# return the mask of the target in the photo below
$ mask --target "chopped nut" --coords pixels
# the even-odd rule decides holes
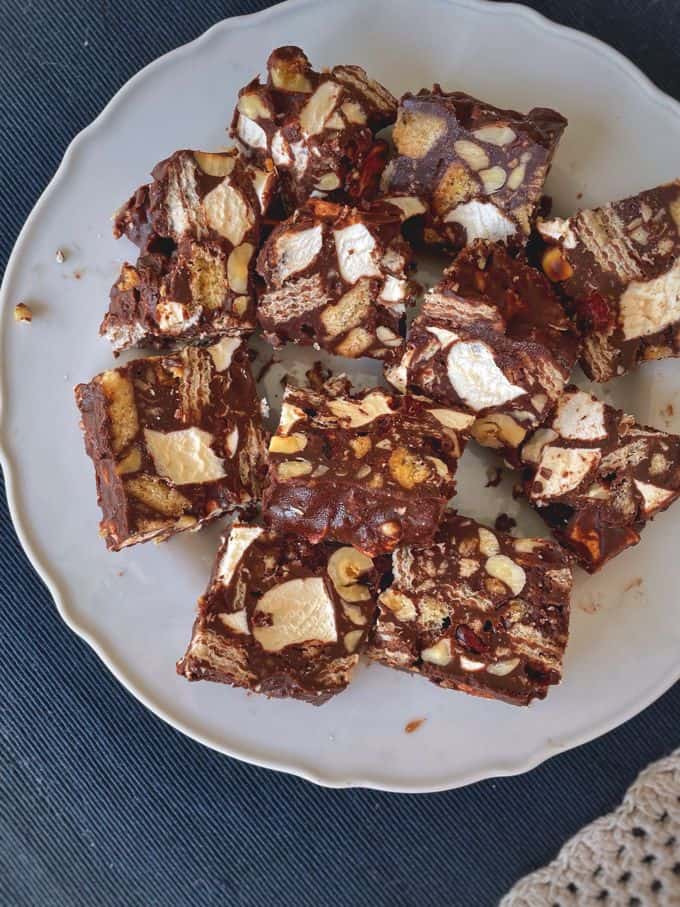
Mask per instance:
[[[526,574],[522,567],[505,555],[499,554],[495,554],[486,561],[485,569],[488,574],[504,583],[510,590],[514,596],[519,595],[526,583]]]
[[[339,99],[343,92],[343,88],[338,83],[331,81],[322,82],[310,97],[300,114],[300,125],[304,133],[309,136],[315,135],[322,131],[326,122],[337,104]]]
[[[234,248],[229,256],[227,266],[227,275],[230,288],[236,293],[247,293],[248,289],[248,267],[255,249],[253,245],[249,243],[245,243]]]
[[[343,611],[350,621],[356,625],[361,626],[366,626],[368,619],[362,608],[356,605],[343,602]]]
[[[303,52],[296,48],[293,53],[290,48],[286,48],[286,55],[275,52],[270,56],[268,64],[270,76],[274,87],[281,90],[304,93],[311,93],[312,85],[306,74],[309,70],[309,62]]]
[[[469,428],[475,417],[469,414],[453,410],[445,409],[430,409],[429,412],[444,426],[458,431],[462,431]]]
[[[328,562],[327,571],[336,590],[342,599],[349,602],[354,602],[368,600],[371,596],[370,590],[365,586],[356,582],[359,578],[373,568],[373,561],[368,557],[350,546],[337,549],[331,556]]]
[[[492,124],[479,128],[473,132],[474,137],[481,141],[501,147],[511,143],[516,139],[516,134],[512,128],[506,125],[499,125]]]
[[[399,447],[392,452],[388,461],[388,467],[393,478],[406,490],[410,490],[431,477],[430,467],[419,457],[404,447]]]
[[[363,635],[363,630],[354,630],[345,634],[344,641],[346,650],[351,653],[355,651]]]
[[[279,427],[278,431],[282,434],[288,434],[290,429],[296,422],[307,420],[307,415],[302,409],[284,400],[281,407],[281,411]]]
[[[271,119],[271,112],[269,108],[263,101],[259,94],[255,92],[249,92],[240,96],[237,105],[238,111],[253,120],[262,119]]]
[[[299,431],[286,436],[276,435],[272,436],[269,446],[269,451],[273,453],[282,453],[287,454],[299,452],[305,448],[307,444],[307,436]]]
[[[308,460],[302,459],[296,460],[289,460],[278,463],[276,469],[278,477],[283,480],[294,478],[310,474],[313,468],[312,464]]]
[[[381,533],[389,538],[398,538],[401,534],[401,527],[399,523],[393,519],[382,524],[380,528]]]
[[[486,557],[490,557],[497,554],[500,550],[500,545],[497,538],[494,533],[484,527],[480,527],[478,531],[479,541],[479,550],[482,555]]]
[[[245,296],[239,296],[234,299],[232,306],[232,310],[236,315],[241,316],[245,313],[248,307],[249,299]]]
[[[508,660],[496,662],[495,664],[489,664],[486,669],[488,673],[497,676],[505,676],[509,674],[520,664],[520,658],[514,658]]]
[[[475,143],[466,139],[462,139],[454,142],[454,149],[457,155],[472,169],[476,171],[489,167],[489,158],[487,153],[482,147]]]
[[[403,338],[386,327],[382,325],[377,327],[376,334],[378,340],[386,346],[391,347],[398,346],[403,342]]]
[[[422,650],[421,655],[422,661],[441,666],[446,666],[452,661],[451,644],[449,637],[442,639],[433,646]]]
[[[573,269],[558,246],[552,246],[543,253],[541,264],[544,272],[551,282],[559,282],[569,279],[573,273]]]
[[[526,172],[526,163],[520,163],[512,169],[506,183],[507,187],[513,191],[519,188],[525,178]]]
[[[504,169],[498,166],[494,166],[490,168],[479,172],[479,176],[482,181],[484,191],[487,195],[495,192],[504,186],[506,179],[506,173]]]
[[[518,448],[526,436],[526,430],[513,419],[510,415],[501,413],[494,413],[476,420],[471,429],[471,434],[481,445],[495,449],[500,449],[506,445],[512,448]]]
[[[55,254],[55,258],[57,263],[62,264],[66,259],[66,255],[64,251],[60,247]]]
[[[438,475],[443,478],[448,478],[450,475],[448,468],[444,462],[440,459],[436,457],[432,456],[427,456],[425,459],[433,465]]]
[[[31,309],[24,303],[20,303],[15,306],[14,313],[14,319],[18,322],[31,322],[33,317]]]
[[[335,348],[335,354],[352,358],[356,358],[360,356],[373,344],[374,340],[373,335],[361,327],[353,327],[346,336]]]
[[[461,655],[459,660],[460,666],[464,671],[473,672],[481,670],[485,667],[485,663],[468,658],[467,656]]]
[[[354,453],[355,457],[362,458],[372,449],[372,442],[370,436],[359,436],[350,440],[349,443]]]
[[[197,151],[193,153],[196,162],[201,170],[208,175],[225,177],[229,175],[234,168],[236,159],[233,154],[215,153]]]
[[[332,191],[340,187],[340,180],[337,174],[330,171],[329,173],[325,174],[319,179],[315,185],[316,189],[323,192]]]

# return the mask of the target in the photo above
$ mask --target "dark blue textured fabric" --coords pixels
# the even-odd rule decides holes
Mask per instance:
[[[0,906],[5,907],[95,907],[179,907],[193,902],[203,905],[310,907],[328,904],[374,907],[440,903],[448,907],[493,905],[517,877],[549,860],[566,838],[591,819],[614,807],[640,769],[678,744],[679,686],[625,726],[597,741],[556,758],[525,776],[481,783],[460,791],[414,798],[363,791],[327,791],[298,780],[236,763],[185,739],[147,712],[115,682],[90,650],[62,624],[47,593],[31,569],[13,533],[3,495],[0,531],[0,649],[3,659],[0,686]],[[170,49],[193,38],[224,16],[258,10],[269,3],[165,0],[20,0],[0,0],[0,267],[4,265],[21,224],[57,166],[70,139],[94,118],[114,92],[143,65]],[[616,3],[550,0],[530,4],[553,18],[596,34],[624,51],[666,90],[680,98],[680,5],[673,1],[620,0]]]

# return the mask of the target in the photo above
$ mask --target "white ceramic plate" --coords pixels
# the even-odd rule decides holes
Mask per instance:
[[[131,693],[179,730],[224,753],[333,786],[357,785],[412,792],[449,788],[491,776],[520,772],[616,726],[653,701],[678,678],[680,634],[676,597],[680,574],[676,537],[680,523],[680,505],[658,518],[644,533],[643,542],[594,578],[577,577],[564,683],[544,701],[524,710],[443,691],[426,682],[374,665],[361,667],[349,690],[318,710],[297,702],[273,701],[210,683],[189,684],[175,675],[174,665],[188,641],[196,598],[206,583],[217,540],[217,528],[112,555],[98,537],[93,471],[83,451],[71,386],[110,366],[113,357],[96,331],[121,261],[134,255],[131,245],[111,239],[109,216],[157,161],[179,147],[217,148],[223,144],[236,92],[263,65],[271,48],[286,43],[302,44],[315,64],[362,63],[397,94],[438,82],[511,107],[554,106],[571,120],[548,183],[558,213],[631,193],[679,175],[680,107],[653,87],[629,62],[596,40],[552,24],[523,7],[470,0],[346,0],[342,4],[295,0],[254,16],[222,22],[198,40],[163,57],[132,79],[69,148],[61,167],[22,230],[5,277],[2,296],[3,457],[13,517],[25,549],[49,587],[65,621],[90,644]],[[680,429],[665,407],[680,399],[680,363],[666,360],[606,388],[606,394],[652,426]],[[470,448],[460,471],[459,509],[490,521],[502,510],[516,517],[522,531],[541,532],[540,523],[511,499],[508,480],[499,489],[482,489],[489,459]],[[23,299],[35,310],[31,326],[13,323],[12,306]],[[405,734],[406,723],[426,718],[417,733]],[[54,261],[57,248],[69,251],[64,265]]]

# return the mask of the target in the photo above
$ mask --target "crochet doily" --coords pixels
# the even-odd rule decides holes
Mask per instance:
[[[671,755],[651,765],[640,774],[617,809],[585,827],[565,844],[556,858],[547,866],[522,878],[502,900],[499,907],[577,907],[601,904],[605,907],[680,906],[680,748]]]

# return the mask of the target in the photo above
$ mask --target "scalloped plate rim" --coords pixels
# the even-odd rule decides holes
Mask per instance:
[[[67,597],[61,591],[47,564],[43,562],[31,540],[30,528],[22,518],[19,485],[19,471],[14,469],[3,435],[4,366],[0,362],[0,463],[4,473],[8,507],[19,540],[29,560],[53,598],[59,614],[69,628],[88,644],[123,687],[149,710],[179,732],[213,750],[262,768],[289,773],[321,786],[338,789],[361,788],[400,793],[428,793],[453,789],[496,777],[508,777],[529,771],[553,756],[591,741],[623,724],[653,703],[680,679],[680,668],[646,690],[645,694],[587,731],[562,740],[559,745],[546,741],[528,757],[510,765],[502,762],[435,782],[400,784],[382,782],[379,778],[347,778],[326,774],[302,761],[278,764],[252,753],[221,745],[177,719],[143,693],[125,675],[123,669],[101,641],[71,616]],[[38,215],[66,176],[80,146],[93,138],[138,82],[170,61],[191,52],[221,31],[255,26],[267,18],[285,14],[290,10],[323,5],[316,0],[286,0],[264,10],[221,20],[197,37],[153,60],[121,86],[93,121],[76,135],[69,144],[56,172],[38,199],[20,231],[8,261],[0,290],[0,312],[9,305],[7,288]],[[648,95],[653,102],[680,116],[680,103],[664,92],[623,54],[600,39],[573,28],[556,23],[534,10],[519,4],[486,0],[435,0],[440,3],[481,12],[523,17],[537,29],[553,33],[557,38],[574,42],[603,55]]]

